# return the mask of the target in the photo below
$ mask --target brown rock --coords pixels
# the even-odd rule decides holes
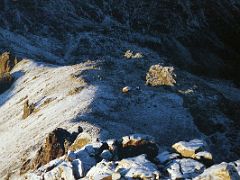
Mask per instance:
[[[0,93],[4,92],[4,91],[10,87],[13,81],[13,79],[10,73],[11,70],[15,64],[14,61],[15,61],[13,57],[9,54],[11,53],[6,52],[4,53],[0,56]]]
[[[8,52],[4,52],[0,57],[0,74],[2,74],[9,73],[14,66],[15,64],[15,62],[17,62],[16,58],[15,58]]]
[[[29,100],[26,100],[24,104],[23,113],[23,114],[22,118],[25,119],[31,114],[33,113],[34,109],[34,104],[29,104]]]
[[[67,144],[71,144],[73,141],[73,135],[64,129],[58,128],[49,134],[45,140],[44,144],[38,151],[34,159],[30,160],[27,160],[22,166],[20,172],[22,174],[26,173],[27,171],[31,169],[34,170],[40,167],[41,166],[46,164],[52,160],[62,156],[67,152],[66,145]]]

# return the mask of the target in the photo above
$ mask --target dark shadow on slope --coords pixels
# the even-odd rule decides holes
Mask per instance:
[[[127,134],[138,133],[149,134],[156,137],[159,143],[163,145],[168,145],[183,139],[188,139],[200,137],[194,129],[194,126],[191,127],[191,118],[189,118],[186,111],[181,106],[181,100],[178,96],[174,94],[172,89],[168,87],[158,87],[160,88],[150,87],[145,85],[145,79],[146,73],[151,64],[155,64],[160,61],[160,59],[148,60],[150,59],[140,60],[128,60],[120,58],[112,60],[107,58],[108,62],[101,62],[99,65],[101,70],[85,71],[80,76],[90,84],[98,88],[94,97],[94,101],[89,105],[89,112],[85,114],[80,114],[71,122],[76,123],[82,121],[86,121],[99,127],[99,125],[104,132],[100,135],[106,138],[104,133],[108,133],[107,138],[118,138]],[[123,94],[121,90],[125,85],[130,85],[132,89],[129,94]],[[184,127],[181,123],[189,122],[188,127]],[[174,133],[179,129],[178,134]],[[184,132],[184,129],[188,129],[189,130]],[[163,135],[165,131],[167,135]],[[183,128],[179,128],[180,125]]]

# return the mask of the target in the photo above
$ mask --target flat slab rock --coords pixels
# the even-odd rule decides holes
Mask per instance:
[[[198,139],[195,139],[188,142],[184,141],[179,141],[181,142],[176,143],[171,147],[178,152],[181,156],[190,158],[199,159],[203,158],[207,159],[212,160],[212,156],[209,152],[205,151],[207,150],[207,146],[206,142],[203,141]]]

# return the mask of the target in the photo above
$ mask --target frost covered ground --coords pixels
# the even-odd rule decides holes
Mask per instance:
[[[211,142],[210,136],[208,136],[199,131],[195,123],[194,117],[190,110],[185,104],[190,105],[188,101],[199,96],[202,91],[200,88],[205,87],[208,81],[192,76],[187,76],[192,82],[181,79],[185,72],[180,71],[176,71],[179,76],[177,81],[179,85],[173,88],[163,87],[158,88],[146,86],[140,75],[145,73],[141,68],[141,63],[148,60],[148,56],[143,59],[129,60],[124,58],[105,61],[88,61],[78,64],[70,66],[64,66],[52,65],[41,62],[35,62],[31,60],[22,60],[12,71],[15,81],[11,88],[4,93],[0,95],[0,100],[1,104],[0,111],[1,116],[0,123],[0,137],[3,139],[0,145],[1,150],[0,155],[1,161],[0,165],[1,175],[6,175],[6,173],[17,174],[23,162],[34,155],[39,148],[47,134],[52,131],[57,127],[65,128],[73,131],[79,126],[89,133],[93,142],[97,140],[104,140],[112,138],[119,138],[125,135],[135,133],[141,133],[153,135],[162,149],[182,139],[187,140],[198,138]],[[224,145],[220,144],[209,143],[213,151],[216,155],[216,159],[224,160],[224,157],[219,158],[219,154],[231,147],[227,138],[218,133],[221,140],[227,142]],[[35,111],[27,118],[23,120],[22,116],[23,112],[23,104],[27,100],[35,105]],[[219,112],[213,120],[224,125],[230,123],[228,117]],[[237,100],[239,90],[231,86],[222,84],[221,86],[233,89],[235,93],[228,94],[226,90],[226,97],[230,97]],[[126,94],[121,92],[121,88],[128,84],[132,90]],[[129,71],[133,66],[137,66],[141,70],[131,73]],[[221,84],[215,85],[214,81],[210,82],[211,86],[217,89]],[[194,88],[188,92],[186,87]],[[204,100],[211,98],[205,95]],[[214,98],[219,98],[216,94]],[[108,71],[104,70],[105,67]]]
[[[77,114],[86,113],[88,107],[92,102],[97,87],[89,86],[73,75],[83,70],[91,69],[92,67],[91,63],[83,65],[68,66],[60,67],[49,65],[42,63],[36,63],[30,60],[22,60],[12,72],[16,80],[11,89],[0,95],[0,112],[1,116],[0,123],[0,136],[3,141],[1,142],[0,147],[1,151],[0,155],[1,159],[0,167],[2,174],[5,174],[9,166],[17,167],[22,159],[27,156],[42,142],[46,135],[48,133],[57,127],[61,126],[70,128],[74,127],[75,123],[71,121],[79,115]],[[26,119],[22,119],[23,111],[23,103],[28,99],[32,103],[34,103],[37,110]],[[93,127],[87,123],[81,122],[82,126],[88,129]],[[72,94],[70,93],[76,88],[82,89],[78,93]],[[95,128],[95,131],[91,134],[95,136],[99,128]]]

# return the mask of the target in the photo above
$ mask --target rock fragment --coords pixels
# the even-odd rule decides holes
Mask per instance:
[[[128,50],[124,53],[124,57],[128,59],[138,59],[143,58],[143,57],[142,53],[138,52],[134,54],[134,52],[130,50]]]
[[[123,88],[122,89],[122,93],[127,93],[132,89],[128,86],[127,86]]]

